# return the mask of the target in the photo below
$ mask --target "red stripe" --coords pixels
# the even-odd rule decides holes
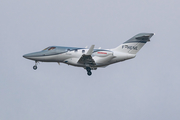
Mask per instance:
[[[98,54],[106,54],[108,53],[102,52],[98,52]]]

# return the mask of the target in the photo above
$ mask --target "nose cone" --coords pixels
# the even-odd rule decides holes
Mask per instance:
[[[36,60],[37,57],[40,57],[44,55],[43,52],[33,52],[35,53],[31,53],[23,55],[23,57],[27,59]]]
[[[23,55],[23,57],[29,59],[34,56],[33,53],[31,53]]]
[[[28,54],[23,55],[24,58],[27,58],[28,56]]]

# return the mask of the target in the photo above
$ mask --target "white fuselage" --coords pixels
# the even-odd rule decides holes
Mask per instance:
[[[90,65],[78,63],[78,61],[83,54],[86,54],[89,49],[78,49],[77,51],[73,50],[58,54],[51,55],[37,56],[32,57],[34,56],[27,58],[29,59],[37,61],[46,62],[58,62],[79,67],[86,67]],[[92,57],[96,63],[97,64],[89,67],[101,67],[109,65],[114,63],[123,61],[129,59],[134,58],[135,56],[135,54],[132,54],[120,52],[107,49],[108,50],[98,50],[97,48],[97,52],[93,52]]]

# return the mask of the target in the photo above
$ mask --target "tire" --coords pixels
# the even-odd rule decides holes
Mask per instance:
[[[86,73],[90,76],[92,75],[92,72],[88,71],[90,72]]]
[[[37,66],[33,66],[33,69],[36,70],[37,68]]]

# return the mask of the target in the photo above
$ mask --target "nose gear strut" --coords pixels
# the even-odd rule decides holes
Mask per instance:
[[[91,68],[89,67],[86,68],[87,72],[87,75],[91,76],[92,75]]]
[[[35,61],[35,65],[33,67],[34,70],[38,69],[37,68],[37,61]]]

